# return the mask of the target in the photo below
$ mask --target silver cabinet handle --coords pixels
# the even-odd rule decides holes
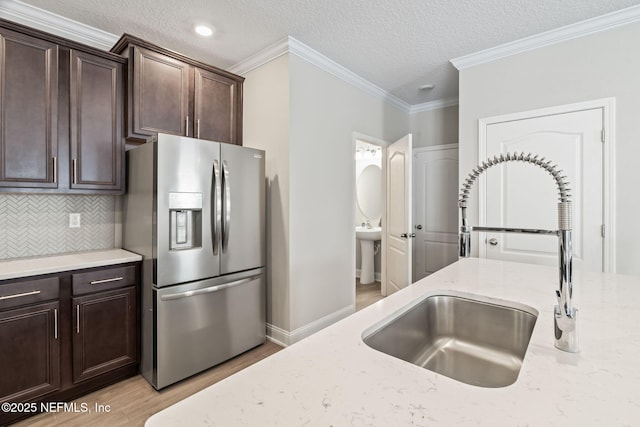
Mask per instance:
[[[16,294],[3,296],[0,296],[0,301],[5,300],[16,298],[24,297],[34,295],[40,294],[42,292],[39,290],[35,290],[33,291]]]
[[[76,305],[76,333],[79,334],[80,332],[80,306],[78,305]]]
[[[197,119],[196,122],[196,138],[200,138],[200,119]]]
[[[57,157],[54,156],[53,159],[53,163],[52,167],[53,171],[53,183],[57,183]]]
[[[399,236],[402,238],[407,238],[408,236],[408,234],[407,233],[403,233]]]
[[[72,180],[73,184],[76,184],[77,182],[77,161],[78,160],[74,159],[72,161],[72,169],[73,167],[72,174]]]
[[[219,251],[219,245],[222,215],[222,205],[221,186],[219,164],[218,160],[214,160],[213,167],[212,187],[213,191],[212,203],[213,205],[211,210],[212,214],[211,222],[212,228],[213,255],[218,255]]]
[[[222,225],[222,251],[223,253],[227,251],[229,237],[231,213],[230,192],[231,192],[230,183],[230,172],[228,164],[226,160],[222,162],[223,193],[223,197],[222,204],[223,202],[224,215]]]
[[[189,137],[189,116],[187,115],[185,119],[185,136]]]
[[[495,238],[490,238],[492,239],[488,239],[490,240],[488,241],[490,245],[494,246],[498,245],[498,240]]]
[[[172,294],[163,295],[160,299],[164,301],[178,299],[195,296],[208,293],[214,292],[248,283],[260,277],[262,275],[255,275],[250,277],[242,279],[232,282],[196,290]]]
[[[91,280],[90,285],[96,285],[106,283],[119,281],[123,279],[123,277],[116,277],[112,278],[106,279],[92,281]]]
[[[58,314],[57,309],[54,309],[54,339],[58,340]]]
[[[409,237],[414,238],[416,237],[416,233],[413,233],[409,234]]]

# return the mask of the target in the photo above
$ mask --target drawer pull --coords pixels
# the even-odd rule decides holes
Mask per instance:
[[[76,333],[79,334],[80,332],[80,306],[78,305],[76,305]]]
[[[92,281],[91,280],[90,285],[96,285],[106,283],[119,281],[123,279],[123,277],[116,277],[112,278]]]
[[[4,296],[0,296],[0,301],[5,300],[22,297],[30,296],[40,294],[41,292],[40,290],[36,290],[34,291],[33,291],[22,293],[11,295]]]
[[[57,341],[58,337],[58,314],[57,309],[54,309],[54,337]]]

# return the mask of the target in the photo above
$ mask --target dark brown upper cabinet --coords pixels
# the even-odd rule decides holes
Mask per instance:
[[[143,138],[160,132],[178,135],[189,135],[189,65],[153,51],[140,47],[134,46],[132,63],[133,81],[130,86],[131,118],[130,126],[132,130],[129,134],[139,135]]]
[[[71,179],[70,185],[71,189],[118,190],[122,188],[123,166],[122,118],[123,114],[123,64],[82,52],[72,50],[70,54],[71,65],[70,70],[70,137]]]
[[[239,141],[239,134],[242,123],[238,117],[240,113],[238,106],[241,87],[235,80],[212,72],[195,68],[194,73],[194,135],[198,138],[231,143],[242,145]]]
[[[58,48],[57,44],[6,29],[0,28],[0,187],[16,187],[57,188],[58,143],[57,138],[58,108]]]
[[[200,62],[129,35],[125,34],[111,50],[129,59],[127,103],[127,138],[129,142],[143,143],[159,132],[205,139],[234,144],[242,145],[242,85],[244,78],[215,67]]]
[[[0,19],[0,192],[20,192],[98,194],[122,194],[124,190],[124,71],[127,62],[125,58],[33,29]]]

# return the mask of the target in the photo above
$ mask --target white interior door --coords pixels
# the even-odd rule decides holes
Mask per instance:
[[[486,153],[488,158],[498,153],[519,152],[538,154],[559,165],[570,184],[573,206],[573,245],[574,267],[595,271],[603,271],[603,174],[602,145],[603,109],[598,108],[492,124],[487,126]],[[486,220],[484,225],[491,226],[533,228],[556,230],[558,226],[557,212],[558,192],[552,176],[539,167],[521,162],[510,162],[489,169],[486,173],[486,191],[485,198]],[[545,236],[514,234],[486,233],[485,238],[480,237],[480,256],[499,259],[547,265],[557,265],[558,242],[556,236]]]
[[[411,189],[412,177],[411,164],[412,136],[409,134],[387,147],[386,161],[387,165],[386,208],[386,222],[385,233],[387,249],[386,254],[386,262],[387,266],[386,273],[386,294],[388,295],[411,284],[412,268],[412,250],[411,237],[412,233],[411,226],[412,222]]]
[[[414,150],[413,160],[414,184],[413,200],[414,210],[414,232],[416,236],[413,240],[414,261],[413,266],[413,283],[458,260],[458,144],[452,144],[440,146]]]

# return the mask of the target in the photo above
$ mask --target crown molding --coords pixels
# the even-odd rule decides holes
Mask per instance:
[[[243,75],[277,58],[280,56],[289,52],[289,39],[292,37],[285,37],[279,40],[247,58],[233,65],[226,70],[230,72],[239,75]]]
[[[348,69],[292,37],[288,36],[271,45],[242,61],[227,69],[228,71],[242,75],[286,53],[293,54],[304,60],[373,96],[377,97],[403,111],[408,113],[411,107],[408,103],[356,74]]]
[[[448,98],[437,100],[432,101],[420,104],[411,105],[409,111],[410,114],[412,114],[444,108],[446,107],[458,105],[459,101],[458,97],[451,97],[453,98]]]
[[[379,98],[388,103],[405,112],[409,112],[411,105],[396,96],[363,78],[348,69],[292,37],[289,37],[289,52],[327,72],[375,97]]]
[[[474,53],[449,60],[455,67],[460,70],[536,49],[581,37],[609,30],[632,23],[640,21],[640,5],[634,6],[593,18],[528,37]]]
[[[47,32],[71,40],[107,51],[118,41],[119,37],[115,35],[67,18],[16,0],[0,0],[0,18],[6,19],[21,24]]]

